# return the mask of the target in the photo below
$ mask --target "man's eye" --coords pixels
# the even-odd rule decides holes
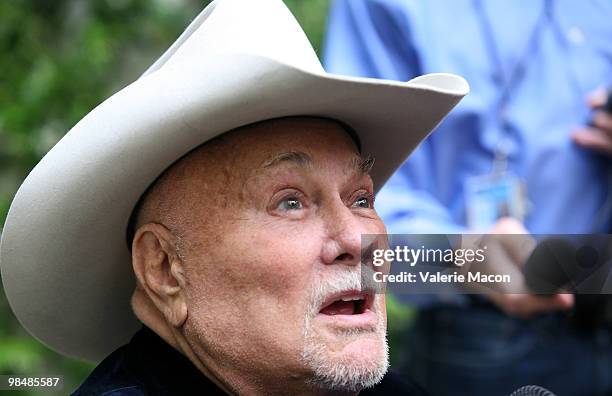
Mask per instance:
[[[371,203],[371,199],[368,197],[363,197],[359,198],[354,202],[352,206],[356,208],[370,208],[372,207]]]
[[[293,197],[289,197],[282,200],[279,204],[277,208],[277,209],[284,210],[298,210],[303,208],[303,205],[299,199]]]

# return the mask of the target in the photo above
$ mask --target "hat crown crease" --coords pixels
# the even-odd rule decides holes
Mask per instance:
[[[202,62],[224,54],[248,54],[266,57],[306,70],[322,74],[324,70],[312,46],[302,28],[282,0],[215,0],[201,12],[163,55],[143,73],[142,78],[163,68],[170,67],[175,64],[188,62],[196,65]]]

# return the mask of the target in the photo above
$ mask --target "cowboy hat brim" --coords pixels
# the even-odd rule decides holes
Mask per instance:
[[[339,76],[309,71],[263,56],[244,54],[227,54],[200,63],[176,62],[144,76],[105,101],[79,122],[37,165],[17,192],[7,218],[0,246],[0,264],[7,297],[20,322],[39,340],[60,353],[97,362],[126,341],[140,327],[130,308],[130,298],[135,286],[125,234],[131,212],[144,191],[165,169],[186,153],[214,137],[238,127],[263,120],[289,116],[316,116],[339,120],[353,128],[361,141],[363,153],[377,158],[371,173],[377,190],[415,148],[468,91],[467,83],[460,77],[443,74],[424,76],[406,83]],[[239,72],[248,67],[249,73]]]

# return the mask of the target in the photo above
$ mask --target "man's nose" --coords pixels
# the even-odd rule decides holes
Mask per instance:
[[[327,213],[323,213],[323,219],[326,231],[326,239],[323,246],[323,262],[328,265],[335,264],[341,264],[355,266],[360,263],[361,247],[361,238],[362,234],[366,234],[368,230],[364,223],[367,219],[361,218],[352,211],[341,202],[328,209]]]

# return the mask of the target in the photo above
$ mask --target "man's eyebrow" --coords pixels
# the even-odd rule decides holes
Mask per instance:
[[[261,167],[266,168],[272,167],[284,162],[289,162],[304,167],[311,166],[313,162],[311,157],[307,154],[301,151],[291,151],[287,152],[284,152],[264,161]]]
[[[351,169],[360,173],[365,174],[369,174],[373,167],[375,162],[375,158],[370,155],[363,157],[357,157],[352,160],[350,166]]]

